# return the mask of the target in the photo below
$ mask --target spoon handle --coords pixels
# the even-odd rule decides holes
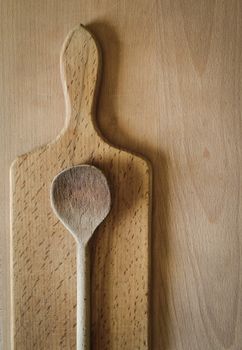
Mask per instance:
[[[88,247],[83,246],[79,243],[77,246],[77,350],[89,350],[90,346],[90,260],[89,251]]]

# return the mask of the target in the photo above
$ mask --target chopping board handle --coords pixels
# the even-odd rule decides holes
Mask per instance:
[[[61,57],[61,78],[65,97],[66,107],[66,120],[65,129],[76,131],[78,132],[77,128],[91,134],[95,130],[93,118],[93,110],[95,106],[95,98],[98,80],[99,72],[100,53],[97,45],[91,33],[82,25],[77,25],[69,34],[66,39],[62,48]]]

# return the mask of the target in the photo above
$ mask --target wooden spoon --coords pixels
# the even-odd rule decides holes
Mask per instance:
[[[88,243],[96,228],[104,219],[110,211],[111,199],[109,187],[106,178],[102,172],[94,166],[88,165],[78,165],[63,171],[54,178],[51,188],[51,204],[56,215],[77,241],[77,350],[88,350],[90,346],[90,277],[89,265],[90,263]]]

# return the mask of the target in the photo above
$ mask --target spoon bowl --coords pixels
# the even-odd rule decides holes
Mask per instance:
[[[91,165],[79,165],[65,170],[58,174],[54,179],[52,183],[51,194],[51,202],[55,213],[60,220],[80,244],[86,245],[96,228],[104,219],[110,211],[111,199],[109,187],[106,178],[101,170]]]

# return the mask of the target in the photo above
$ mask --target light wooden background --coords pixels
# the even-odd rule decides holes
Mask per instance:
[[[242,0],[138,0],[134,1],[94,0],[40,0],[1,0],[0,17],[0,142],[1,146],[0,217],[1,222],[0,243],[0,328],[1,350],[9,350],[9,181],[9,165],[16,156],[55,138],[64,124],[64,103],[59,75],[59,53],[62,42],[69,30],[80,22],[87,24],[99,40],[103,52],[104,70],[98,109],[98,123],[103,134],[114,144],[142,153],[152,161],[154,170],[154,192],[152,248],[152,350],[198,350],[223,349],[238,350],[242,349],[242,229],[241,158],[242,130],[241,126],[242,66]]]

